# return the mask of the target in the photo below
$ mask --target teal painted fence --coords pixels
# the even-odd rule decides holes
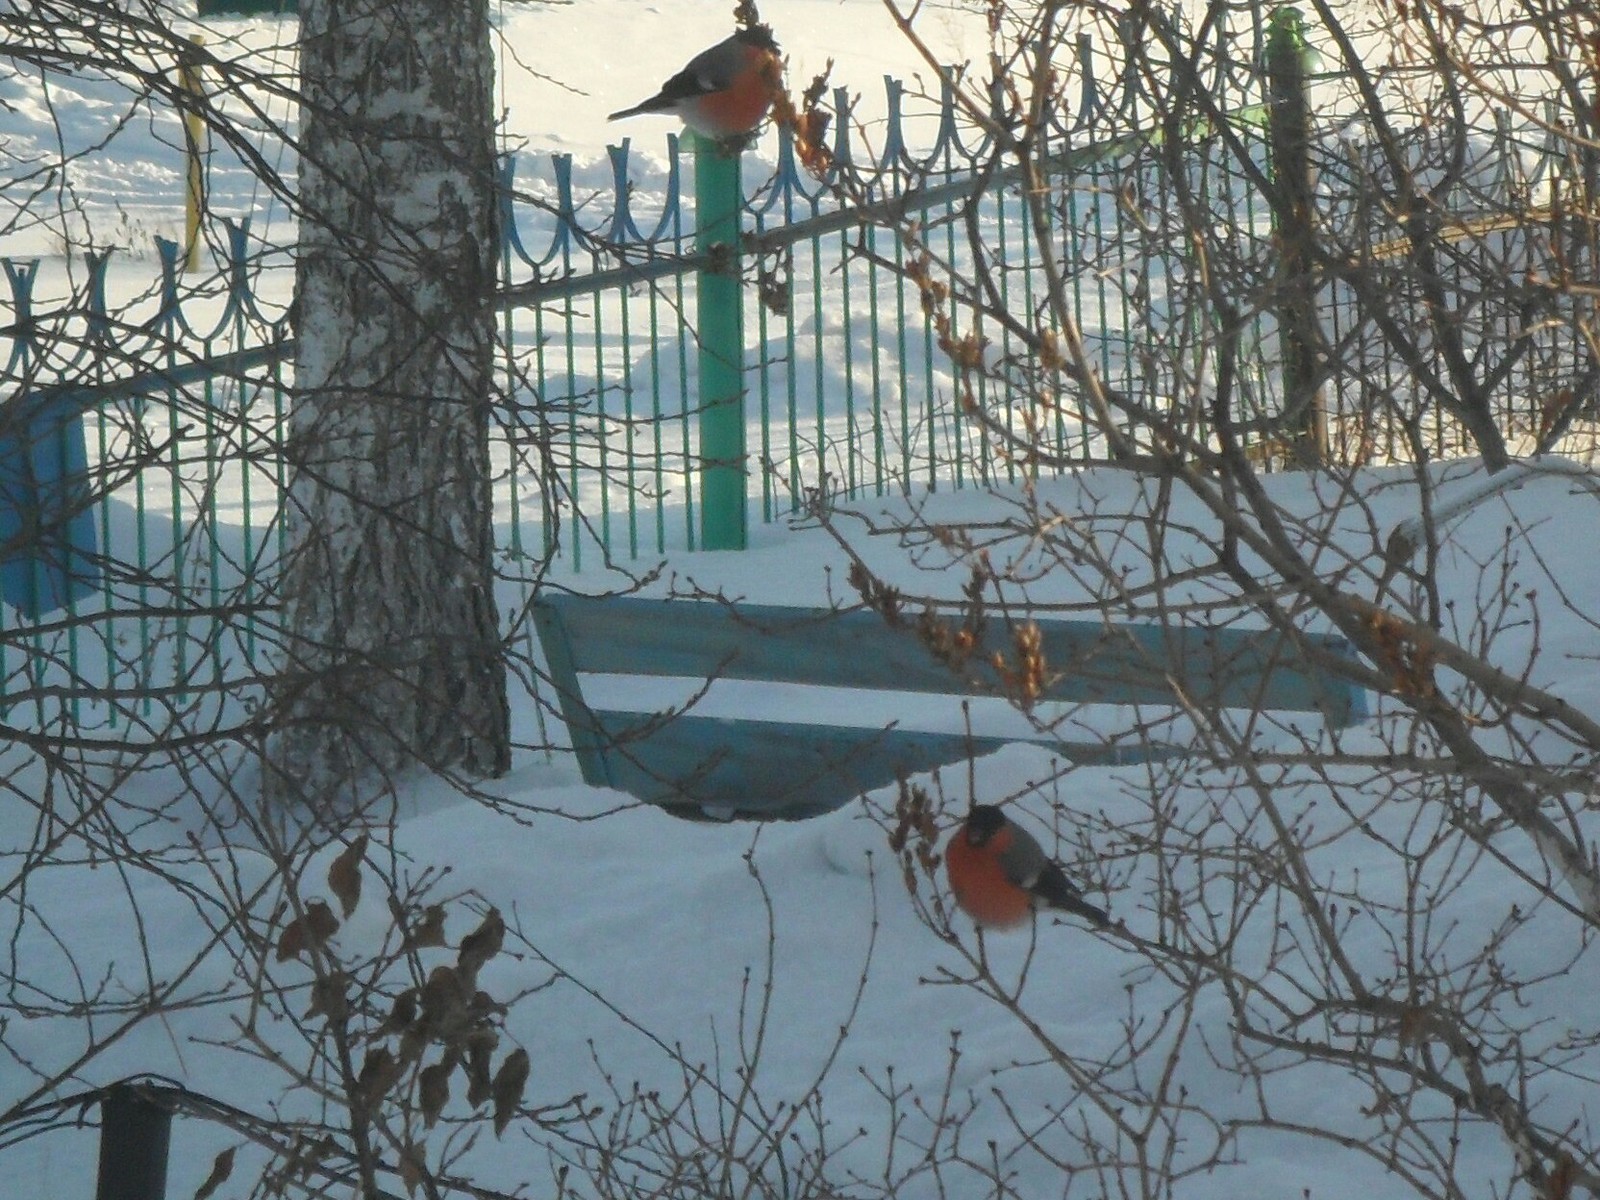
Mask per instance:
[[[506,572],[526,578],[551,553],[582,570],[604,555],[637,560],[703,547],[709,534],[697,482],[706,464],[742,474],[749,522],[776,522],[814,503],[1018,481],[1107,457],[1105,433],[1080,420],[1068,395],[1043,423],[1002,376],[977,397],[987,423],[963,411],[931,318],[903,276],[912,250],[869,216],[880,205],[916,214],[927,251],[959,275],[975,266],[969,230],[978,230],[997,296],[1019,315],[1036,312],[1044,297],[1036,229],[1023,219],[1015,176],[975,170],[987,154],[946,97],[918,98],[892,79],[870,149],[839,92],[832,158],[866,210],[840,209],[829,186],[806,175],[784,135],[772,163],[744,162],[744,287],[732,298],[742,329],[744,419],[720,447],[704,441],[697,272],[716,265],[697,251],[682,146],[670,138],[664,159],[638,162],[626,142],[591,170],[564,156],[506,164],[502,348],[504,388],[494,442],[495,492]],[[5,262],[11,311],[0,337],[0,668],[5,704],[43,726],[163,728],[194,720],[195,705],[234,705],[236,718],[274,661],[272,566],[281,548],[282,438],[292,343],[288,319],[290,260],[242,221],[221,223],[213,273],[196,284],[179,273],[177,246],[159,243],[155,272],[95,254],[71,289],[41,301],[36,263]],[[1077,92],[1050,125],[1051,248],[1069,268],[1070,305],[1108,382],[1153,405],[1173,403],[1182,375],[1203,361],[1207,334],[1185,301],[1196,275],[1184,239],[1159,235],[1174,202],[1155,157],[1173,149],[1141,114],[1148,99],[1101,66],[1092,42],[1077,43]],[[1202,129],[1180,151],[1194,189],[1245,260],[1272,269],[1272,222],[1250,180]],[[1267,169],[1260,27],[1220,32],[1209,86],[1262,169]],[[1285,435],[1275,322],[1263,313],[1244,332],[1247,363],[1233,420],[1269,462]],[[1394,233],[1363,207],[1361,152],[1342,129],[1315,145],[1324,214],[1379,246]],[[1330,445],[1335,458],[1410,457],[1410,435],[1382,423],[1382,396],[1360,390],[1328,397]],[[1549,146],[1501,124],[1488,129],[1476,190],[1511,194],[1547,183]],[[1361,341],[1355,299],[1329,287],[1316,300],[1328,332],[1399,390],[1406,382],[1383,347]],[[1534,374],[1562,361],[1558,330],[1521,371],[1499,380],[1502,424],[1511,429],[1538,419]],[[997,364],[1024,357],[1005,328],[981,328]],[[1439,418],[1433,453],[1448,453],[1458,432]],[[1494,251],[1509,263],[1520,253],[1507,233]],[[1031,454],[1007,445],[1007,432],[1026,434]]]

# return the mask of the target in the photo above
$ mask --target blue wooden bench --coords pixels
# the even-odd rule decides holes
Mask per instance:
[[[1172,751],[1170,747],[1064,740],[1036,732],[1024,737],[986,736],[847,723],[796,723],[778,692],[766,710],[732,717],[652,712],[648,703],[589,706],[579,677],[611,675],[645,679],[736,680],[921,694],[1004,695],[1004,683],[990,662],[995,650],[1016,661],[1013,635],[998,615],[989,619],[982,650],[957,667],[936,659],[912,627],[893,627],[877,612],[547,593],[533,608],[550,678],[584,778],[690,816],[796,818],[829,811],[870,789],[1021,740],[1039,740],[1076,762],[1128,761]],[[1263,630],[1170,628],[1155,624],[1108,625],[1101,620],[1036,619],[1048,675],[1042,701],[1171,707],[1175,678],[1197,705],[1306,715],[1336,728],[1367,717],[1366,692],[1326,667],[1308,661],[1280,634]],[[1340,636],[1315,635],[1313,658],[1354,660],[1353,650]]]

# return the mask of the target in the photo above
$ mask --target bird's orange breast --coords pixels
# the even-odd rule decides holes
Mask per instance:
[[[758,56],[752,68],[741,71],[729,87],[700,97],[694,102],[696,125],[720,136],[745,132],[754,128],[766,114],[773,102],[777,80],[776,74],[768,65],[774,58],[765,52],[754,52]]]
[[[1001,860],[1006,839],[1003,833],[981,847],[973,847],[962,830],[958,829],[947,847],[945,855],[947,878],[958,905],[981,927],[997,929],[1013,928],[1026,922],[1033,909],[1032,896],[1008,878]]]

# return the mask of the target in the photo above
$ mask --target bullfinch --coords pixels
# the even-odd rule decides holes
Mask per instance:
[[[668,79],[657,94],[635,106],[609,114],[610,120],[646,113],[677,115],[683,123],[702,135],[718,140],[749,134],[768,112],[779,84],[781,69],[778,46],[766,26],[742,28],[725,40],[695,56],[684,69]]]
[[[975,804],[946,847],[945,861],[948,880],[957,903],[980,929],[1007,930],[1022,926],[1036,909],[1048,908],[1077,914],[1100,926],[1110,925],[1107,912],[1085,901],[1058,864],[1049,858],[1033,836],[1006,817],[1000,807]]]

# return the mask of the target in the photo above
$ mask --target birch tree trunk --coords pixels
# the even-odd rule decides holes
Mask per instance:
[[[492,776],[507,769],[509,735],[505,680],[493,594],[492,515],[487,440],[491,404],[498,222],[493,127],[493,65],[486,0],[300,0],[302,86],[296,384],[290,436],[289,549],[281,572],[288,653],[278,696],[266,788],[269,798],[318,804],[369,794],[394,772],[415,765]]]

